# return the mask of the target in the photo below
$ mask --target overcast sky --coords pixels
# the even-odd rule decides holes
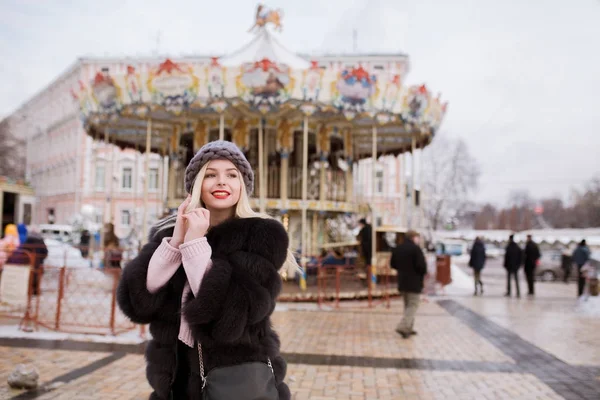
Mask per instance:
[[[405,52],[411,57],[411,68],[408,83],[425,83],[451,103],[440,134],[464,138],[482,168],[480,187],[474,200],[504,203],[511,189],[529,189],[534,197],[560,195],[566,200],[570,191],[600,172],[600,0],[453,0],[303,0],[272,0],[266,6],[284,9],[284,30],[279,40],[290,49],[300,52],[352,52],[352,29],[358,29],[358,52]],[[126,0],[0,0],[0,116],[6,116],[59,75],[80,56],[131,56],[157,53],[167,55],[200,54],[220,55],[235,50],[251,39],[247,31],[252,24],[256,3],[249,0],[192,1]]]

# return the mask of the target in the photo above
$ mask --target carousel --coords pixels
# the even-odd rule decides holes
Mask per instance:
[[[353,192],[353,171],[358,160],[369,157],[376,161],[379,156],[414,151],[430,143],[444,116],[447,106],[424,85],[404,86],[403,81],[409,70],[407,55],[363,56],[326,56],[306,58],[289,51],[275,38],[281,27],[281,11],[258,6],[251,40],[236,52],[218,57],[195,57],[191,59],[167,59],[155,64],[133,63],[118,71],[98,70],[92,82],[83,82],[71,92],[80,108],[86,132],[95,139],[119,146],[168,157],[168,181],[167,208],[174,209],[185,199],[184,170],[189,160],[201,146],[210,141],[220,139],[230,140],[243,150],[255,170],[256,188],[252,201],[252,206],[279,219],[290,233],[292,249],[302,254],[302,264],[325,243],[337,240],[323,233],[326,219],[342,214],[356,213],[359,208]],[[377,209],[370,207],[371,221],[377,221]],[[149,222],[144,216],[143,237],[147,236]]]

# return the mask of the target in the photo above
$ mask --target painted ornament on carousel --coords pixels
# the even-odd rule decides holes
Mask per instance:
[[[212,57],[211,63],[206,67],[206,80],[209,93],[210,97],[217,98],[223,98],[225,94],[226,81],[225,74],[225,70],[219,63],[217,57]]]
[[[120,110],[121,106],[120,98],[121,90],[115,83],[113,78],[109,74],[108,70],[103,70],[102,72],[98,72],[94,78],[91,86],[92,92],[92,96],[100,112],[107,113],[117,112]]]
[[[386,84],[382,97],[382,108],[383,110],[392,112],[400,96],[401,90],[401,77],[399,74],[395,74]]]
[[[277,64],[266,58],[257,62],[248,63],[243,66],[239,81],[242,93],[240,93],[245,100],[250,102],[259,109],[266,107],[270,108],[272,105],[281,104],[289,98],[287,86],[292,84],[292,80],[290,77],[290,68],[282,64]]]
[[[427,123],[435,130],[439,127],[442,121],[446,111],[447,107],[447,103],[441,103],[441,94],[438,94],[438,96],[432,99],[429,105],[424,114],[424,118]]]
[[[125,78],[125,89],[127,93],[131,104],[137,104],[142,102],[142,86],[140,76],[136,71],[134,66],[128,65],[127,68],[127,72]]]
[[[324,70],[320,68],[317,61],[311,61],[311,67],[307,70],[303,72],[302,91],[304,101],[318,101],[319,95],[321,90]]]
[[[152,96],[152,101],[156,104],[163,106],[168,111],[178,114],[191,105],[198,96],[199,86],[199,79],[195,76],[191,67],[172,62],[169,58],[155,69],[150,72],[147,82],[148,89]]]
[[[376,76],[368,73],[363,67],[348,69],[343,70],[337,83],[336,88],[339,93],[339,97],[335,101],[338,108],[345,110],[351,110],[359,113],[365,111],[367,102],[375,93],[376,89]]]
[[[424,84],[420,86],[414,86],[410,87],[407,94],[404,99],[402,112],[405,119],[412,122],[419,122],[423,116],[429,104],[429,94]]]
[[[73,98],[78,104],[80,111],[85,118],[97,108],[94,106],[94,102],[89,93],[88,90],[81,80],[79,82],[79,86],[77,90],[71,88],[71,94]]]

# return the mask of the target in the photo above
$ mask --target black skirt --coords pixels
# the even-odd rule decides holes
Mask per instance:
[[[197,347],[192,348],[179,340],[177,342],[177,368],[174,382],[172,388],[173,400],[196,400],[201,398],[202,386],[202,381],[200,375],[199,359]]]

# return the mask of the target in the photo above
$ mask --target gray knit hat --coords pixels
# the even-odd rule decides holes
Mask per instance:
[[[233,142],[219,140],[210,142],[203,146],[194,156],[189,163],[185,171],[185,188],[187,193],[191,194],[194,181],[197,175],[203,166],[210,161],[220,159],[225,159],[231,161],[241,173],[246,189],[248,196],[252,194],[254,186],[254,175],[250,164],[242,152]]]

